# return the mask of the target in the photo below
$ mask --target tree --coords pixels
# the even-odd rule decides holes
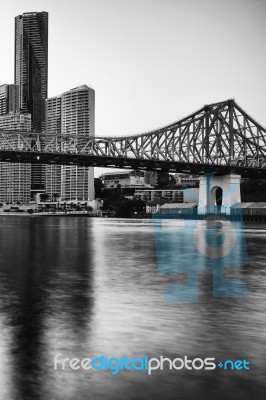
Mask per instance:
[[[40,195],[40,199],[43,203],[44,202],[48,200],[49,196],[47,193],[41,193]]]
[[[265,202],[266,200],[266,182],[265,180],[253,179],[248,179],[245,181],[241,182],[240,188],[241,190],[241,201],[244,202]]]
[[[135,199],[131,200],[127,199],[125,199],[117,203],[116,208],[116,216],[119,217],[124,218],[128,218],[135,212],[143,212],[145,208],[145,203],[141,200]]]
[[[58,201],[56,200],[60,197],[58,193],[54,193],[52,196],[52,198],[55,200],[53,201]]]
[[[104,185],[101,179],[99,178],[95,178],[94,181],[95,194],[95,198],[101,198],[103,197]]]
[[[118,183],[117,186],[117,190],[121,195],[122,197],[122,187],[120,183]]]
[[[123,200],[123,197],[121,197],[120,193],[109,191],[104,197],[103,210],[113,210],[115,209],[117,204]]]

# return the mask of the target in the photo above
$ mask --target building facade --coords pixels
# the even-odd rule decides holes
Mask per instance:
[[[31,114],[32,130],[39,132],[45,130],[45,102],[47,98],[48,66],[48,12],[29,12],[15,17],[15,84],[19,86],[19,107],[21,112]],[[45,169],[43,165],[32,165],[31,182],[32,197],[37,192],[44,191]]]
[[[192,174],[178,173],[179,174],[175,174],[174,177],[176,184],[181,186],[188,187],[194,187],[199,185],[199,175]]]
[[[61,96],[57,96],[46,100],[46,131],[49,133],[61,133]],[[56,193],[60,198],[62,195],[62,186],[61,182],[62,172],[62,165],[45,165],[45,190],[51,200]]]
[[[157,183],[157,173],[155,172],[137,171],[116,171],[102,174],[101,178],[103,181],[105,189],[111,189],[120,187],[123,188],[149,188],[154,187]]]
[[[12,203],[19,202],[25,204],[29,203],[30,199],[31,173],[31,164],[20,163],[0,162],[0,203]],[[24,130],[31,131],[31,115],[12,112],[9,112],[8,114],[0,116],[0,129],[11,130]],[[6,146],[14,144],[15,145],[17,141],[17,137],[10,132],[10,139],[7,145],[1,138],[0,141],[0,146],[6,148]]]
[[[135,195],[135,197],[139,198],[144,201],[147,202],[153,202],[157,200],[162,199],[166,201],[164,202],[178,202],[182,203],[184,200],[184,191],[182,190],[168,190],[170,189],[161,190],[153,189],[149,190],[145,189],[147,190],[136,190]]]
[[[14,84],[2,84],[4,85],[0,85],[0,115],[5,115],[9,113],[10,112],[18,112],[19,110],[19,86]]]
[[[48,133],[57,133],[87,136],[94,136],[95,124],[95,91],[86,85],[83,85],[65,92],[60,96],[48,99],[46,103],[46,129]],[[58,194],[60,198],[67,201],[72,200],[76,200],[85,201],[94,199],[94,168],[74,166],[62,166],[46,166],[46,176],[45,180],[46,188],[46,193],[52,198],[54,193]]]

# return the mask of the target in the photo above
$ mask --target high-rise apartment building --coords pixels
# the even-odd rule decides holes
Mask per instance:
[[[0,202],[13,202],[17,201],[25,203],[29,203],[30,197],[31,169],[30,164],[4,162],[0,162]],[[19,130],[26,130],[30,131],[31,127],[31,118],[30,114],[21,114],[18,112],[19,106],[19,89],[18,85],[10,84],[5,84],[0,86],[0,129],[10,130],[14,129]],[[16,135],[10,134],[8,146],[16,143]],[[0,139],[0,147],[6,147],[7,143],[2,139]]]
[[[18,201],[25,204],[29,203],[30,199],[31,171],[31,165],[29,164],[22,163],[0,162],[0,203],[10,202],[13,203]],[[24,130],[31,131],[31,114],[22,114],[14,112],[9,112],[8,114],[0,116],[0,129],[9,130]],[[10,137],[8,143],[10,145],[17,145],[17,135],[15,135],[10,132]],[[5,148],[7,144],[4,140],[0,138],[0,146]]]
[[[30,12],[19,15],[15,18],[15,84],[19,85],[19,103],[20,111],[24,113],[30,113],[32,121],[32,131],[43,131],[45,128],[45,102],[47,98],[48,64],[48,12]],[[45,168],[41,165],[32,165],[31,182],[31,188],[32,194],[44,190],[45,176]]]
[[[95,91],[86,85],[83,85],[70,90],[57,97],[51,98],[47,100],[46,109],[46,129],[48,133],[62,132],[64,134],[70,134],[88,136],[94,136],[95,124]],[[74,166],[46,166],[46,192],[52,197],[55,192],[64,200],[94,200],[94,168]]]
[[[49,133],[61,133],[61,96],[57,96],[49,99],[47,99],[46,106],[46,131]],[[49,194],[50,198],[53,198],[55,194],[59,195],[61,198],[62,192],[62,186],[61,182],[62,170],[62,165],[46,165],[46,171],[45,188],[47,194]]]

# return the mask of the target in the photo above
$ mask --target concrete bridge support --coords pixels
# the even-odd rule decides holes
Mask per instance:
[[[231,206],[237,203],[241,202],[240,185],[241,175],[232,174],[220,176],[215,176],[211,173],[204,176],[203,175],[200,179],[199,199],[198,212],[202,214],[216,212],[220,212],[230,214],[230,210]]]

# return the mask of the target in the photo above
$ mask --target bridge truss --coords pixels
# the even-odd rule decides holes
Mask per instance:
[[[207,105],[187,117],[164,127],[138,135],[111,137],[91,137],[72,134],[58,134],[5,130],[0,130],[0,161],[51,164],[60,164],[105,167],[130,168],[136,169],[194,173],[202,174],[208,172],[223,174],[233,171],[245,176],[266,178],[266,130],[242,109],[233,99],[221,102]]]

